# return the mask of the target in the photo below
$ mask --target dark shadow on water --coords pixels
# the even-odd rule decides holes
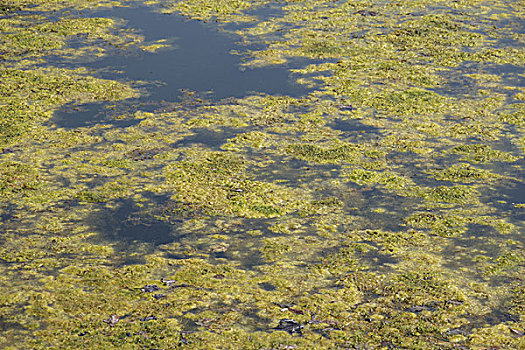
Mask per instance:
[[[494,74],[502,77],[502,82],[505,86],[510,87],[521,87],[525,86],[525,68],[522,66],[510,64],[489,64],[486,69],[489,74]]]
[[[333,129],[343,131],[350,132],[354,131],[363,132],[379,133],[379,128],[371,126],[364,124],[357,119],[336,119],[331,125]]]
[[[381,130],[379,128],[362,123],[359,119],[336,119],[327,125],[333,129],[343,132],[339,137],[344,138],[352,142],[361,142],[377,138],[381,134]]]
[[[508,90],[507,87],[520,87],[525,85],[524,68],[520,66],[511,64],[496,64],[484,62],[466,61],[456,67],[450,68],[440,73],[440,74],[446,81],[435,88],[429,89],[443,96],[460,97],[476,97],[479,91],[488,88],[468,75],[480,73],[498,75],[502,80],[500,86],[490,87],[493,91],[510,96],[517,92],[514,90]],[[502,88],[504,86],[507,88]]]
[[[182,227],[185,220],[190,220],[200,215],[197,211],[192,209],[190,205],[173,202],[166,196],[161,196],[150,194],[148,200],[152,204],[142,208],[134,201],[130,199],[120,199],[110,208],[103,206],[98,210],[93,211],[86,221],[92,230],[100,234],[93,239],[95,244],[111,244],[120,257],[119,264],[130,264],[141,263],[143,255],[156,250],[161,246],[176,242],[192,246],[198,254],[209,254],[210,261],[219,263],[225,259],[229,260],[238,261],[243,268],[251,269],[265,263],[258,251],[245,250],[244,244],[255,238],[245,237],[245,229],[234,229],[228,230],[227,234],[232,237],[239,236],[244,238],[235,239],[238,243],[233,244],[228,251],[213,251],[211,241],[207,243],[198,242],[200,236],[196,236],[194,232],[185,231]],[[166,258],[176,260],[189,258],[193,253],[183,250],[171,250],[166,253]],[[249,220],[248,227],[265,229],[262,219]],[[215,232],[213,221],[218,217],[211,217],[209,224],[210,232]],[[158,219],[159,215],[165,219]]]
[[[511,181],[507,185],[503,186],[498,186],[492,190],[498,192],[498,199],[503,200],[510,204],[525,203],[525,182]]]
[[[121,200],[115,208],[109,209],[105,209],[100,212],[94,212],[87,221],[96,231],[101,233],[101,239],[106,241],[117,242],[127,245],[135,242],[150,243],[154,245],[166,244],[174,241],[180,237],[174,237],[174,223],[155,220],[141,214],[140,210],[132,200]]]
[[[112,118],[108,113],[108,111],[103,104],[97,103],[91,103],[87,104],[79,105],[70,104],[64,107],[60,110],[54,113],[52,120],[53,123],[59,127],[64,128],[68,128],[89,127],[98,124],[111,124],[117,127],[127,127],[135,125],[139,123],[141,119],[131,119],[117,120]]]
[[[206,147],[211,148],[218,148],[226,142],[226,140],[233,137],[237,134],[238,130],[232,128],[224,127],[219,130],[213,130],[206,128],[193,128],[191,131],[195,134],[188,136],[174,144],[174,147],[188,146],[196,144],[200,144]]]
[[[482,195],[486,197],[486,202],[498,210],[498,212],[506,214],[506,220],[518,224],[525,222],[525,212],[524,208],[519,208],[514,205],[519,204],[525,204],[525,182],[509,181],[508,183],[500,184],[482,192]]]

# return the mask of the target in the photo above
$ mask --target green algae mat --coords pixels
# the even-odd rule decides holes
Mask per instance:
[[[4,0],[0,6],[0,349],[525,349],[525,159],[525,2],[521,0],[353,0],[343,1],[197,0],[137,1],[71,0]],[[268,72],[280,72],[274,92],[260,91],[256,84],[225,98],[214,95],[215,86],[199,92],[174,84],[172,99],[155,95],[161,81],[134,78],[152,69],[169,72],[176,64],[169,54],[187,52],[179,39],[195,30],[147,32],[161,22],[152,20],[140,28],[124,15],[134,12],[136,18],[159,18],[169,29],[170,21],[205,28],[209,40],[192,40],[234,59],[237,71],[275,77]],[[125,62],[167,57],[165,65],[138,68]],[[194,67],[181,66],[191,76],[199,77],[198,57]],[[103,66],[112,59],[124,65]]]

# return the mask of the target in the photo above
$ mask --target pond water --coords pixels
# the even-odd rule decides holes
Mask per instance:
[[[180,95],[180,89],[211,93],[214,98],[241,97],[253,92],[297,96],[303,95],[306,91],[304,87],[296,84],[289,71],[292,66],[284,66],[259,69],[241,69],[242,57],[232,54],[231,51],[237,49],[238,36],[220,31],[215,27],[175,15],[168,15],[155,12],[148,8],[139,7],[135,8],[119,8],[106,12],[96,13],[97,16],[123,18],[127,26],[134,28],[149,41],[168,39],[175,47],[156,53],[143,53],[135,55],[110,57],[88,65],[89,68],[122,71],[126,79],[160,83],[158,87],[148,87],[148,99],[175,101]]]
[[[242,47],[238,44],[239,36],[220,30],[215,26],[186,18],[179,15],[164,14],[147,7],[117,7],[112,9],[93,12],[92,16],[125,20],[125,26],[144,36],[149,43],[165,39],[170,47],[154,52],[125,51],[102,59],[87,58],[87,63],[80,58],[81,66],[97,71],[97,76],[112,79],[124,79],[128,81],[138,81],[146,83],[145,94],[136,101],[151,103],[163,101],[176,101],[180,99],[184,91],[194,91],[214,99],[241,97],[254,93],[262,93],[276,95],[301,96],[312,90],[297,83],[289,69],[303,67],[307,61],[299,59],[292,63],[275,67],[253,68],[246,68],[242,66],[243,57],[231,52]],[[56,112],[54,122],[61,127],[80,127],[111,120],[105,116],[104,105],[83,105],[73,112],[66,110]],[[126,121],[115,124],[119,126],[126,126]]]
[[[523,21],[509,21],[524,14],[518,0],[491,1],[493,10],[478,2],[418,1],[385,6],[384,2],[312,1],[134,1],[110,5],[102,1],[53,3],[30,1],[16,11],[0,6],[0,23],[6,32],[0,40],[1,92],[0,205],[0,348],[143,349],[397,349],[519,349],[525,338],[524,312],[525,233]],[[168,45],[152,52],[145,49],[156,44]]]

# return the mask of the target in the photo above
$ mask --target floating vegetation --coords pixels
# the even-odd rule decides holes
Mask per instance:
[[[466,183],[482,180],[490,179],[494,179],[498,177],[498,176],[489,172],[485,170],[479,169],[465,163],[458,163],[460,164],[455,164],[448,168],[440,171],[434,171],[432,172],[437,180],[443,180],[455,182],[468,182]]]
[[[458,203],[467,203],[477,200],[476,191],[466,186],[439,186],[431,189],[426,189],[422,191],[422,196],[426,199],[433,201],[439,202]]]
[[[414,184],[410,179],[402,177],[394,172],[385,171],[383,172],[378,172],[361,169],[357,168],[358,169],[353,169],[347,173],[348,179],[353,182],[357,183],[361,185],[366,185],[379,184],[383,186],[388,189],[396,189],[400,190],[407,189],[414,185]]]
[[[381,159],[384,155],[381,151],[373,150],[366,150],[365,145],[353,144],[344,144],[324,147],[322,146],[311,144],[292,144],[287,147],[286,152],[300,159],[320,163],[343,163],[366,164],[367,159]]]
[[[54,108],[72,101],[79,103],[95,101],[112,101],[137,96],[137,92],[130,87],[114,81],[99,79],[86,75],[86,70],[69,70],[52,68],[44,69],[25,70],[9,69],[0,69],[0,77],[4,83],[0,90],[0,145],[7,146],[15,142],[32,130],[36,124],[48,120],[52,115]]]
[[[37,170],[33,168],[29,165],[18,162],[3,162],[0,166],[0,192],[2,196],[7,199],[14,196],[20,196],[24,194],[24,192],[34,190],[43,185]]]
[[[462,155],[462,159],[476,163],[482,163],[490,161],[502,161],[511,162],[517,160],[517,158],[507,153],[492,149],[490,146],[483,144],[466,144],[464,145],[456,146],[451,150],[455,154]]]
[[[199,205],[207,213],[218,215],[231,215],[247,217],[265,217],[280,216],[291,211],[296,210],[301,206],[301,196],[299,191],[295,191],[279,185],[257,181],[252,181],[246,178],[244,161],[236,156],[223,152],[207,152],[203,154],[197,150],[188,152],[188,161],[179,161],[175,167],[167,167],[165,175],[167,184],[175,192],[172,199],[186,203],[193,203]]]
[[[525,126],[522,66],[525,59],[521,19],[525,16],[523,1],[481,0],[312,1],[218,0],[201,1],[9,0],[0,6],[0,272],[0,348],[5,349],[169,349],[178,348],[203,349],[518,349],[525,348],[523,210]],[[219,49],[240,56],[238,70],[288,68],[292,79],[306,87],[302,96],[247,91],[241,96],[220,99],[205,91],[182,91],[180,100],[161,100],[152,87],[162,82],[134,82],[110,62],[159,55],[178,40],[149,28],[134,28],[134,18],[151,16],[168,21],[176,15],[195,20],[233,41]],[[87,104],[94,105],[102,117],[88,126],[63,128],[53,117],[60,110],[73,120]],[[170,62],[165,74],[176,74],[177,62]]]

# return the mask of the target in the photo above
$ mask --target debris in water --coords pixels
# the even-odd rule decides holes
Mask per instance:
[[[379,13],[375,11],[367,10],[360,10],[355,13],[364,16],[377,16]]]
[[[145,317],[138,320],[145,322],[143,321],[157,320],[157,317],[155,316],[149,316]]]
[[[166,280],[162,278],[161,279],[160,281],[166,286],[169,287],[173,284],[177,282],[174,280]]]
[[[295,333],[302,334],[301,329],[305,327],[292,319],[281,319],[278,326],[274,328],[273,329],[285,331],[292,335]]]
[[[119,321],[119,317],[115,315],[111,315],[108,319],[104,319],[103,322],[107,323],[108,325],[112,327]]]
[[[156,285],[145,285],[145,286],[141,288],[142,293],[143,292],[147,292],[148,293],[153,292],[159,290],[159,287]]]

